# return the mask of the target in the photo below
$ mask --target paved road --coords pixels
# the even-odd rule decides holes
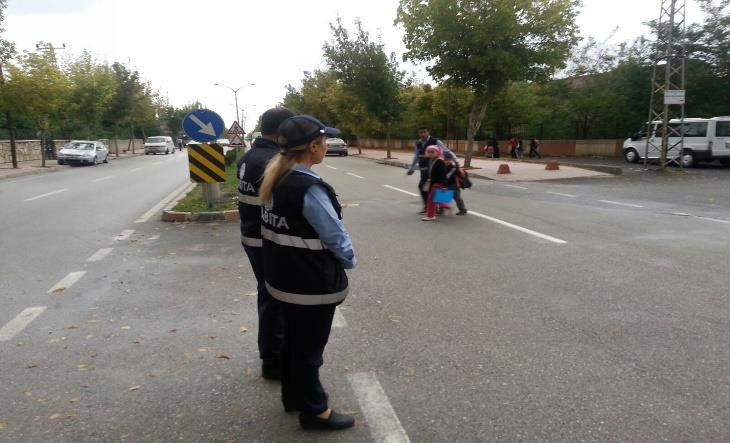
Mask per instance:
[[[299,432],[295,418],[280,410],[277,384],[261,380],[256,352],[254,282],[238,243],[236,224],[164,224],[154,218],[137,224],[138,218],[185,181],[182,157],[132,159],[119,169],[87,168],[44,176],[66,178],[19,194],[19,184],[0,183],[0,203],[12,209],[2,219],[2,259],[0,328],[27,307],[47,307],[8,341],[0,342],[0,441],[378,441],[388,437],[396,441],[631,440],[635,441],[682,440],[727,441],[730,436],[730,312],[727,301],[730,210],[727,181],[722,177],[637,175],[599,180],[502,184],[480,180],[465,196],[471,215],[420,222],[414,177],[405,177],[404,170],[354,158],[332,158],[317,168],[335,187],[346,205],[345,219],[357,248],[360,266],[351,273],[352,294],[340,308],[322,374],[334,406],[358,417],[357,428],[338,435]],[[106,175],[116,175],[98,184],[114,194],[84,202],[74,190]],[[45,292],[71,271],[88,271],[72,286],[51,296]],[[82,240],[79,220],[94,219],[91,240]],[[84,262],[100,248],[114,248],[98,262]],[[65,187],[70,190],[30,202],[23,200]],[[112,179],[136,192],[111,191]],[[26,263],[38,262],[44,274],[32,273]],[[125,229],[136,229],[127,239],[112,240]],[[164,181],[155,194],[145,188]],[[30,223],[21,213],[33,210]]]

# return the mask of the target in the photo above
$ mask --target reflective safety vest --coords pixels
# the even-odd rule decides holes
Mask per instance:
[[[273,190],[272,198],[261,210],[261,231],[263,242],[264,276],[267,290],[274,298],[283,302],[301,305],[337,304],[343,301],[348,293],[348,279],[344,269],[340,262],[321,240],[316,232],[303,215],[304,198],[311,185],[324,186],[337,215],[342,218],[341,207],[332,188],[320,179],[294,170]]]
[[[238,177],[239,181],[238,192],[238,209],[240,217],[241,237],[242,246],[262,247],[261,230],[261,203],[259,197],[259,190],[265,168],[270,159],[280,152],[279,145],[267,139],[259,138],[254,142],[254,147],[245,154],[238,163]]]

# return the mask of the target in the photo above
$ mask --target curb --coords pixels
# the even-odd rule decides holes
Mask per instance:
[[[236,221],[240,220],[240,216],[238,210],[217,211],[203,212],[181,212],[172,210],[177,204],[181,200],[196,187],[197,183],[192,183],[166,205],[162,212],[161,221],[168,222],[206,222],[229,221]]]

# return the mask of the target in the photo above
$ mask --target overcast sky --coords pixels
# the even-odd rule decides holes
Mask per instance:
[[[373,35],[381,35],[388,51],[401,55],[404,51],[401,28],[393,26],[398,0],[313,0],[303,1],[257,0],[9,0],[6,22],[6,38],[15,42],[20,50],[35,50],[35,43],[41,40],[57,45],[66,44],[65,54],[77,54],[86,48],[101,60],[127,62],[176,106],[198,100],[222,115],[228,126],[235,119],[234,93],[213,84],[220,83],[236,88],[250,83],[257,84],[239,91],[239,105],[244,109],[247,130],[251,129],[260,113],[281,101],[286,83],[298,85],[304,71],[322,68],[322,44],[330,35],[328,24],[340,15],[349,27],[358,16]],[[579,20],[582,36],[615,42],[630,40],[646,32],[642,23],[658,17],[660,0],[585,0]],[[425,80],[426,74],[422,67],[404,63],[403,68]],[[700,15],[692,0],[688,0],[688,20],[699,21]]]

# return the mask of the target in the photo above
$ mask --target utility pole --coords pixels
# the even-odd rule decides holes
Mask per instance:
[[[649,114],[647,126],[644,165],[646,170],[649,155],[658,151],[662,170],[666,170],[667,165],[675,163],[682,167],[693,162],[684,151],[685,86],[686,28],[686,0],[661,0],[660,16],[657,26],[657,39],[653,60],[652,85]],[[669,137],[680,139],[675,144],[669,145]],[[679,120],[679,124],[671,124],[672,119]],[[655,129],[653,124],[656,120],[660,125]],[[657,140],[661,133],[661,141]]]
[[[60,47],[54,47],[51,43],[38,42],[36,45],[36,49],[39,51],[46,51],[52,62],[55,66],[56,62],[55,51],[67,48],[64,42]],[[41,167],[46,167],[46,142],[45,144],[46,136],[46,128],[43,128],[43,124],[41,124],[40,133],[41,131],[40,137],[41,163]]]
[[[254,83],[250,83],[246,85],[236,88],[235,89],[229,86],[223,84],[217,83],[215,83],[214,86],[221,86],[226,88],[232,91],[234,94],[236,113],[236,123],[240,123],[239,107],[238,103],[238,99],[237,97],[238,91],[244,88],[252,86],[256,86],[256,84]]]

